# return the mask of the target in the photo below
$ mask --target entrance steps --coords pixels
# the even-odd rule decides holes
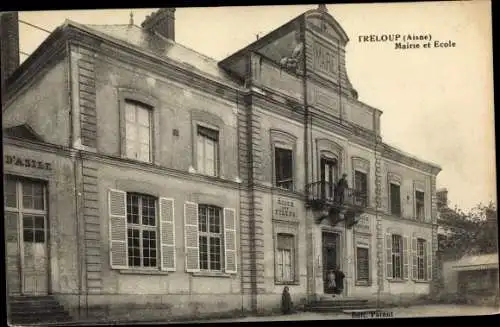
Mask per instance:
[[[365,310],[375,310],[373,305],[369,301],[365,299],[361,299],[346,297],[322,296],[319,300],[312,302],[305,307],[305,311],[316,312],[339,312]]]
[[[46,295],[42,296],[9,296],[8,303],[8,313],[10,325],[19,325],[17,326],[33,325],[62,322],[68,322],[72,320],[71,317],[61,304],[52,295]]]

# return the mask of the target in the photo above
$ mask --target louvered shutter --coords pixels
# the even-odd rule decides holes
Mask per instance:
[[[403,236],[403,279],[407,280],[409,277],[409,239],[407,236]]]
[[[199,247],[198,214],[198,204],[191,202],[185,202],[184,207],[184,221],[185,243],[185,266],[187,272],[196,272],[200,270],[199,259]]]
[[[391,279],[393,278],[393,274],[392,255],[392,236],[390,233],[386,233],[385,239],[386,241],[386,277],[387,279]]]
[[[412,278],[413,280],[417,280],[418,278],[418,263],[417,242],[417,238],[413,237],[412,238],[411,256],[412,258]]]
[[[174,199],[161,197],[159,200],[160,212],[160,218],[161,256],[161,270],[168,271],[176,271],[176,258],[175,235],[175,227],[174,204]]]
[[[108,196],[109,222],[110,257],[110,264],[112,269],[122,269],[128,267],[127,252],[127,225],[126,202],[126,192],[109,188]]]
[[[425,252],[427,263],[427,280],[430,281],[432,280],[432,262],[433,256],[432,247],[432,243],[430,242],[425,242]]]
[[[224,208],[224,226],[225,238],[224,242],[225,254],[225,273],[235,273],[237,272],[236,233],[236,213],[235,209],[229,208]]]

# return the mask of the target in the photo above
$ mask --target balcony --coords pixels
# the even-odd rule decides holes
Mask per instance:
[[[367,206],[367,194],[358,190],[350,188],[345,189],[343,196],[335,190],[335,185],[332,183],[322,181],[316,182],[307,185],[308,195],[307,203],[316,213],[318,217],[318,222],[327,217],[335,224],[344,220],[348,220],[347,225],[351,227],[356,224],[359,217],[365,210]]]

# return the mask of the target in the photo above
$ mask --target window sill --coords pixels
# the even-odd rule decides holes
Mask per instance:
[[[119,272],[120,274],[135,275],[167,275],[170,274],[166,271],[156,270],[136,269],[120,269]]]
[[[416,283],[419,283],[428,284],[432,281],[426,280],[412,280]]]
[[[406,283],[409,281],[405,279],[389,279],[388,281],[391,283]]]
[[[223,272],[216,272],[204,271],[200,271],[198,272],[194,272],[191,274],[195,277],[207,277],[226,278],[231,278],[232,276],[231,274]]]
[[[300,285],[300,282],[298,281],[275,281],[275,285],[296,285],[294,286]]]
[[[371,282],[361,281],[356,281],[355,284],[355,286],[369,287],[373,285],[372,284]]]

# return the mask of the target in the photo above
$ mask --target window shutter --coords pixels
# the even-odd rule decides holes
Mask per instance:
[[[236,238],[236,213],[235,209],[229,208],[224,208],[224,223],[225,239],[224,243],[225,249],[225,273],[237,273]]]
[[[418,278],[418,263],[417,242],[417,238],[413,237],[412,238],[411,256],[412,258],[412,278],[413,280],[417,280]]]
[[[112,269],[123,269],[128,267],[127,252],[127,225],[126,202],[126,192],[109,188],[108,196],[109,222],[110,257],[110,264]]]
[[[392,236],[390,233],[386,233],[386,275],[387,279],[392,279],[393,277],[392,255]]]
[[[431,242],[427,241],[429,242],[425,242],[425,252],[427,263],[427,280],[430,281],[432,280],[432,259],[433,259]]]
[[[196,272],[200,270],[199,259],[199,242],[198,219],[198,204],[191,202],[185,202],[184,207],[184,215],[185,247],[186,255],[185,253],[186,269],[187,272]]]
[[[160,214],[160,228],[161,246],[160,250],[161,256],[161,270],[168,271],[176,271],[176,258],[175,235],[175,227],[174,204],[174,199],[161,197],[159,200]]]
[[[409,277],[409,238],[406,236],[404,236],[403,239],[403,279],[407,280]]]

